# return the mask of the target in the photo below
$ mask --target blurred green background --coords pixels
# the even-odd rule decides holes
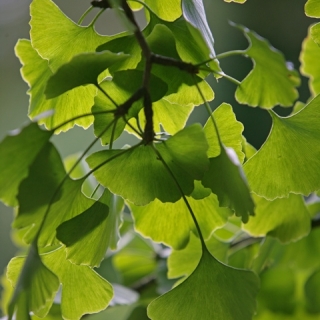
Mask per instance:
[[[303,8],[306,0],[249,0],[244,5],[223,3],[223,0],[204,0],[208,19],[215,39],[215,50],[219,53],[235,49],[246,49],[247,41],[239,31],[229,25],[228,20],[242,24],[268,39],[273,46],[283,52],[287,60],[292,61],[296,69],[300,67],[299,56],[302,41],[307,33],[308,26],[315,21],[304,15]],[[20,64],[14,53],[14,46],[19,38],[29,38],[29,8],[30,0],[0,0],[0,140],[2,140],[7,132],[20,126],[28,120],[27,116],[28,104],[27,86],[20,76]],[[245,106],[239,106],[234,99],[235,85],[221,78],[218,84],[211,78],[211,83],[215,91],[216,97],[212,104],[213,109],[223,102],[231,103],[234,107],[238,118],[245,126],[245,135],[249,142],[258,147],[263,143],[270,129],[271,120],[266,112],[259,109]],[[0,273],[3,273],[5,266],[17,250],[10,239],[10,225],[12,221],[12,210],[0,203]],[[77,128],[54,139],[63,156],[80,151],[92,140],[92,131]],[[246,75],[252,66],[251,60],[240,57],[224,59],[221,64],[225,72],[240,80]],[[72,19],[76,21],[89,5],[90,0],[56,0],[55,3]],[[100,19],[96,29],[101,33],[111,34],[121,31],[121,25],[112,14],[106,13]],[[300,100],[305,102],[309,97],[307,79],[303,78],[300,93]],[[197,108],[192,119],[194,121],[205,122],[207,117],[206,111],[202,108]],[[282,115],[287,115],[290,109],[275,108]]]

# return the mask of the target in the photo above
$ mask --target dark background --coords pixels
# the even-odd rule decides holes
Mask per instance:
[[[216,53],[220,53],[235,49],[246,49],[247,41],[239,31],[229,25],[228,20],[242,24],[268,39],[273,46],[283,52],[287,60],[293,62],[295,68],[299,69],[299,55],[302,41],[307,33],[308,26],[315,21],[304,15],[303,8],[306,0],[249,0],[244,5],[224,3],[223,0],[204,0],[208,21],[214,36]],[[30,0],[0,0],[0,141],[4,137],[7,131],[17,128],[27,121],[28,98],[26,94],[27,86],[20,76],[20,64],[14,53],[14,45],[19,38],[29,38],[29,8]],[[222,78],[217,85],[211,80],[216,96],[212,104],[213,109],[223,102],[227,102],[233,105],[238,118],[245,126],[245,135],[250,143],[258,148],[266,138],[270,129],[271,121],[267,113],[261,109],[238,105],[234,99],[235,85]],[[15,254],[16,250],[10,239],[10,226],[12,219],[12,210],[0,203],[0,273],[2,273],[10,258]],[[68,133],[61,135],[54,140],[63,156],[77,152],[83,149],[92,140],[92,131],[77,128]],[[252,66],[251,60],[240,57],[232,57],[221,61],[224,72],[240,80],[245,77]],[[55,1],[64,12],[76,22],[89,5],[89,0],[57,0]],[[101,34],[107,29],[107,34],[121,31],[121,25],[109,12],[101,17],[97,27]],[[300,100],[305,102],[309,97],[309,91],[307,85],[307,79],[303,78],[301,87],[299,88]],[[197,121],[206,122],[207,114],[203,108],[197,108],[193,118]],[[282,115],[288,114],[290,109],[275,108],[277,112]]]

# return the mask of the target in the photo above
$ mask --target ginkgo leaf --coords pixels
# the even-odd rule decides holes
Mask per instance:
[[[309,33],[305,40],[303,41],[301,54],[300,55],[301,66],[300,70],[303,75],[309,77],[309,87],[314,97],[315,96],[320,93],[320,66],[318,62],[320,55],[320,48],[314,41],[310,35],[310,28]]]
[[[237,88],[235,95],[237,101],[242,104],[247,104],[254,107],[257,106],[268,109],[272,108],[276,105],[287,106],[291,106],[298,97],[298,92],[296,88],[300,83],[300,79],[298,73],[293,69],[292,65],[287,63],[281,53],[270,45],[266,40],[247,28],[240,26],[236,26],[243,32],[250,44],[249,48],[245,51],[245,55],[249,56],[254,61],[254,66],[252,70]]]
[[[68,260],[77,265],[88,265],[92,267],[98,267],[101,261],[104,257],[108,247],[110,246],[115,249],[119,238],[120,214],[123,208],[123,200],[106,190],[97,202],[84,212],[76,217],[61,224],[57,229],[57,237],[62,243],[66,245],[66,255]]]
[[[318,0],[308,0],[306,4],[305,5],[305,12],[307,16],[316,18],[320,18],[320,5]]]
[[[73,264],[65,258],[65,251],[63,247],[48,253],[41,256],[43,263],[53,272],[57,275],[62,285],[61,302],[61,308],[63,319],[80,319],[84,314],[91,313],[96,313],[106,308],[110,302],[113,296],[113,290],[111,284],[97,274],[94,270],[87,266],[80,266]]]
[[[111,150],[101,151],[90,155],[87,159],[88,164],[94,171],[94,175],[98,181],[112,192],[137,205],[144,205],[150,202],[156,198],[163,202],[174,202],[180,199],[182,195],[169,171],[160,160],[153,149],[153,146],[141,144],[126,150]],[[208,165],[208,161],[206,153],[208,147],[201,125],[195,124],[186,128],[164,142],[153,145],[161,155],[168,167],[179,183],[184,194],[190,195],[194,188],[194,179],[201,179]]]
[[[209,169],[205,174],[202,180],[203,185],[211,189],[213,193],[217,194],[220,206],[225,206],[234,209],[236,215],[241,217],[243,222],[245,223],[249,220],[249,215],[254,215],[254,203],[250,194],[250,190],[238,158],[235,152],[232,148],[224,147],[222,144],[220,147],[221,151],[219,156],[210,159],[210,164]]]
[[[116,53],[118,54],[107,51],[100,53],[86,53],[80,54],[74,57],[68,62],[60,67],[53,76],[51,76],[47,83],[45,94],[48,99],[54,98],[74,88],[90,84],[98,85],[98,77],[101,73],[112,65],[122,61],[128,57],[127,55]]]
[[[304,289],[307,302],[307,309],[310,313],[315,314],[319,314],[320,312],[320,297],[318,293],[320,289],[320,269],[318,269],[309,277],[305,284],[305,285]]]
[[[148,308],[148,316],[153,320],[168,319],[199,319],[199,314],[204,319],[214,319],[233,320],[238,319],[247,320],[251,319],[255,311],[255,297],[258,291],[258,279],[253,272],[229,267],[219,262],[204,248],[201,259],[197,267],[191,275],[183,282],[173,289],[151,302]]]
[[[32,47],[29,40],[19,40],[15,48],[16,55],[18,56],[23,66],[21,70],[23,78],[29,85],[28,95],[30,95],[29,108],[29,117],[33,119],[40,114],[51,110],[55,111],[52,116],[40,119],[38,124],[45,124],[46,127],[51,129],[79,115],[86,114],[90,114],[91,109],[97,89],[93,86],[81,87],[76,88],[56,98],[47,101],[44,92],[47,82],[53,74],[48,65],[48,61],[40,57],[36,50]],[[76,124],[85,128],[89,127],[93,121],[93,117],[83,117],[69,122],[62,128],[55,132],[72,128]]]
[[[319,144],[320,134],[319,130],[320,124],[320,96],[317,96],[299,112],[289,117],[281,117],[272,112],[273,125],[270,133],[267,139],[258,152],[245,163],[244,167],[250,186],[253,192],[270,200],[280,197],[287,197],[290,193],[294,193],[307,195],[312,192],[320,189],[320,151]]]
[[[6,204],[12,206],[17,206],[17,201],[16,197],[18,193],[18,189],[21,182],[28,174],[28,168],[34,161],[41,150],[47,143],[52,135],[52,132],[41,130],[37,124],[33,123],[20,130],[13,132],[6,137],[1,141],[0,146],[1,161],[0,162],[0,199]]]
[[[181,8],[181,0],[167,0],[159,1],[147,0],[143,0],[159,18],[164,20],[165,21],[173,21],[180,17],[182,13]]]
[[[94,201],[84,196],[81,190],[83,179],[73,180],[69,178],[65,178],[66,174],[60,156],[54,146],[49,142],[41,151],[30,167],[28,177],[23,180],[19,188],[18,200],[19,204],[18,214],[13,224],[14,227],[19,228],[29,227],[28,231],[23,238],[28,244],[33,240],[45,216],[49,205],[49,211],[42,227],[40,236],[38,240],[38,244],[44,246],[52,244],[56,242],[55,236],[57,227],[64,221],[68,220],[84,211],[94,204]],[[64,184],[60,183],[65,179]]]
[[[32,312],[40,317],[45,317],[49,310],[52,304],[57,291],[58,291],[60,283],[56,275],[43,264],[39,256],[35,245],[31,245],[28,257],[16,257],[11,260],[7,268],[7,277],[15,289],[12,299],[9,306],[9,319],[11,319],[15,308],[17,310],[17,319],[30,319],[29,313]]]
[[[242,133],[244,128],[241,122],[238,122],[232,109],[231,105],[223,102],[212,114],[216,122],[218,129],[220,138],[223,144],[227,147],[233,148],[242,164],[244,158],[244,154],[242,151]],[[208,157],[215,157],[219,155],[221,150],[217,133],[212,120],[210,116],[204,127],[205,134],[209,144]]]
[[[253,196],[256,205],[255,216],[251,218],[248,223],[243,226],[243,229],[256,237],[269,235],[275,237],[285,243],[292,241],[296,241],[305,236],[310,232],[310,216],[303,199],[302,195],[289,194],[289,198],[281,198],[270,201],[258,196]]]
[[[157,199],[145,206],[136,206],[129,204],[131,210],[135,221],[135,229],[145,237],[149,237],[156,242],[161,242],[176,249],[181,249],[189,242],[190,231],[196,232],[196,228],[186,205],[184,201],[181,199],[174,203],[167,202],[163,203]],[[191,197],[186,197],[196,217],[201,229],[203,237],[207,239],[211,236],[212,232],[226,223],[228,216],[232,214],[227,208],[219,208],[219,203],[216,195],[212,194],[203,199],[197,200]]]
[[[240,3],[241,4],[246,2],[246,0],[223,0],[226,2],[231,3],[229,2]]]
[[[30,7],[31,17],[31,22],[30,20],[31,30],[30,34],[32,46],[39,54],[44,59],[48,60],[49,66],[53,73],[62,65],[70,61],[77,54],[88,52],[95,52],[97,47],[110,39],[110,36],[102,36],[96,33],[93,23],[86,27],[81,26],[75,23],[64,14],[52,0],[33,0]]]

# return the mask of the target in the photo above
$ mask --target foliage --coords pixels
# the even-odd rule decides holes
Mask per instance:
[[[318,319],[320,283],[319,201],[320,179],[320,70],[319,66],[320,24],[311,26],[301,51],[301,73],[309,78],[311,97],[307,104],[297,103],[290,117],[281,117],[274,110],[275,106],[292,107],[297,99],[300,75],[270,43],[246,27],[232,24],[242,32],[249,42],[248,49],[215,54],[213,36],[206,20],[205,10],[201,0],[140,1],[110,0],[92,1],[92,5],[77,23],[73,22],[50,0],[32,0],[30,40],[20,39],[15,48],[22,65],[22,76],[29,86],[29,117],[33,122],[5,138],[0,144],[0,200],[15,208],[14,233],[22,245],[21,255],[12,259],[3,278],[5,290],[2,308],[8,319],[80,319],[84,314],[87,319],[242,319]],[[206,79],[211,74],[217,79],[224,77],[236,85],[235,97],[240,104],[264,109],[272,117],[272,129],[263,146],[257,151],[243,137],[243,126],[236,118],[231,105],[224,103],[212,113],[209,103],[215,96]],[[81,156],[62,159],[51,139],[54,134],[72,129],[76,125],[85,128],[94,127],[95,138]],[[242,55],[253,60],[253,69],[241,82],[221,70],[219,61],[232,55]],[[116,10],[128,31],[109,36],[97,34],[94,26],[105,10]],[[192,110],[202,104],[208,112],[208,123],[186,125]],[[137,143],[115,150],[114,143],[125,131],[137,136]],[[307,15],[320,18],[320,1],[308,0],[304,8]],[[134,10],[144,10],[147,22],[142,31],[135,20]],[[96,16],[88,26],[81,25],[89,11],[97,11]],[[104,150],[92,153],[91,148],[100,140]],[[242,4],[246,0],[225,0]]]

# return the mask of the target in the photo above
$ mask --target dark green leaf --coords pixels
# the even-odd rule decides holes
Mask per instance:
[[[42,149],[46,145],[52,134],[52,132],[44,131],[39,128],[37,124],[32,123],[21,130],[15,132],[11,135],[8,135],[0,144],[0,152],[1,156],[0,167],[0,198],[5,204],[16,207],[17,203],[16,197],[18,193],[18,188],[21,182],[28,174],[28,169]]]
[[[93,172],[98,181],[112,192],[137,205],[144,205],[152,201],[156,198],[163,202],[174,202],[180,199],[182,195],[177,187],[175,182],[163,164],[158,158],[151,146],[139,145],[135,147],[127,150],[108,150],[95,153],[87,158],[87,162],[92,169],[98,166],[101,166]],[[194,179],[201,179],[204,172],[208,165],[208,161],[206,153],[208,147],[201,125],[195,124],[179,132],[174,136],[166,141],[161,143],[155,144],[155,147],[162,156],[182,188],[184,194],[190,195],[194,188]]]
[[[320,312],[320,294],[319,296],[320,288],[320,269],[316,271],[310,276],[305,284],[305,293],[307,301],[307,309],[310,313],[319,314]]]
[[[48,99],[54,98],[72,89],[77,87],[91,84],[96,85],[98,84],[98,76],[104,71],[112,65],[127,59],[128,56],[123,54],[117,54],[107,51],[100,53],[86,53],[80,54],[74,57],[68,62],[60,67],[53,76],[51,76],[47,83],[45,94]]]
[[[220,206],[226,206],[234,209],[237,216],[241,216],[243,222],[247,222],[249,218],[249,215],[254,215],[254,203],[251,197],[249,188],[240,163],[236,154],[232,148],[225,147],[221,145],[221,151],[220,155],[214,158],[210,158],[210,164],[208,172],[206,172],[202,180],[203,185],[211,189],[213,193],[217,194]]]
[[[252,319],[255,309],[255,297],[258,291],[258,280],[254,273],[249,271],[231,268],[219,262],[205,249],[204,250],[201,259],[196,269],[186,280],[170,291],[151,302],[148,308],[148,315],[152,320],[165,319],[169,320],[174,319],[198,319],[200,314],[202,319],[215,319],[232,320],[236,319],[247,320]]]

